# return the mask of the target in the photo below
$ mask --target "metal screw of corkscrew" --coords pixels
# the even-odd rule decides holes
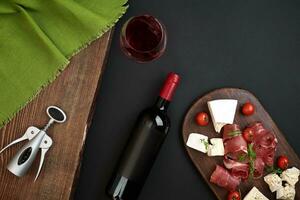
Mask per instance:
[[[61,123],[65,122],[67,117],[63,110],[55,106],[49,106],[47,109],[47,114],[50,119],[46,125],[42,130],[36,127],[32,126],[28,128],[23,136],[15,140],[9,144],[0,151],[0,155],[5,149],[15,144],[25,140],[29,140],[15,155],[9,163],[7,167],[8,170],[17,176],[21,177],[21,176],[25,175],[35,159],[40,148],[41,150],[41,155],[38,172],[37,173],[34,182],[38,178],[44,161],[45,156],[47,152],[52,145],[53,141],[47,134],[46,132],[51,125],[55,122],[57,123]]]

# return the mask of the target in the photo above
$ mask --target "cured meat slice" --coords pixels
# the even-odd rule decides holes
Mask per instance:
[[[247,127],[247,129],[251,129],[253,133],[253,140],[252,144],[249,144],[249,153],[248,150],[248,145],[241,133],[239,126],[235,124],[229,124],[224,126],[222,130],[223,135],[224,147],[224,151],[225,155],[223,161],[224,165],[229,171],[219,166],[218,165],[216,169],[213,173],[211,177],[211,181],[222,187],[226,188],[228,190],[232,190],[236,184],[238,185],[241,179],[243,180],[248,178],[250,174],[255,178],[258,178],[262,176],[266,165],[270,166],[273,165],[276,147],[277,145],[277,140],[275,136],[272,132],[265,129],[262,123],[256,122]]]
[[[240,178],[236,177],[232,175],[224,168],[218,165],[217,164],[216,168],[212,174],[210,178],[210,181],[213,183],[217,184],[217,185],[226,189],[229,191],[234,191],[240,183]]]
[[[263,175],[265,164],[263,160],[264,159],[262,159],[258,157],[258,158],[255,159],[254,164],[254,172],[253,174],[254,178],[259,178]]]
[[[225,159],[223,161],[224,165],[226,168],[231,170],[231,174],[236,177],[242,178],[243,179],[247,179],[249,175],[249,167],[248,163],[243,163],[235,161],[225,157]]]
[[[224,126],[223,126],[222,130],[223,136],[223,141],[225,142],[227,140],[232,138],[236,136],[240,133],[241,133],[241,131],[239,125],[235,124],[228,124]]]
[[[233,160],[237,160],[241,157],[245,157],[247,154],[247,143],[241,135],[239,135],[227,140],[224,144],[225,155]]]
[[[264,148],[270,148],[275,149],[275,148],[277,144],[277,140],[275,136],[272,132],[268,131],[265,131],[264,134],[263,134],[259,137],[255,136],[254,139],[254,143],[259,145]]]
[[[275,152],[275,150],[269,154],[266,154],[263,158],[263,162],[264,160],[265,165],[270,166],[272,166],[274,162]]]
[[[258,144],[255,144],[254,147],[254,151],[256,152],[256,156],[257,158],[261,158],[267,166],[272,166],[274,161],[275,153],[275,148],[265,148]]]
[[[254,151],[256,152],[256,156],[257,158],[261,158],[265,164],[266,165],[270,166],[273,165],[275,154],[275,152],[277,144],[277,140],[275,136],[272,132],[267,131],[259,138],[261,139],[255,139],[254,144]]]
[[[255,135],[260,136],[260,134],[266,130],[261,122],[255,122],[251,124],[247,127],[250,128],[251,128],[255,134]]]
[[[244,163],[238,162],[229,158],[226,156],[225,157],[223,161],[224,165],[227,169],[231,169],[233,168],[247,165],[247,163]]]
[[[273,165],[276,147],[278,142],[277,139],[274,134],[270,131],[266,130],[260,122],[256,122],[249,126],[252,130],[254,134],[254,139],[253,144],[254,150],[256,153],[256,158],[260,158],[264,163],[264,164],[269,166]]]
[[[223,127],[223,137],[225,154],[224,161],[223,161],[226,168],[230,170],[232,175],[236,177],[244,179],[248,178],[249,172],[249,166],[247,163],[247,143],[242,136],[241,133],[239,125],[235,124],[228,124]]]
[[[256,153],[256,157],[260,157],[261,158],[265,157],[265,156],[273,153],[274,152],[274,148],[266,148],[260,145],[261,144],[254,143],[254,144],[253,148]]]

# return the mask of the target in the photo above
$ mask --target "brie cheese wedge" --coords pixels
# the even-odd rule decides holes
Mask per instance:
[[[263,195],[256,187],[253,187],[249,192],[244,198],[243,200],[268,200],[268,198]]]
[[[272,192],[274,192],[281,188],[282,188],[282,181],[280,177],[276,174],[275,173],[273,174],[268,174],[268,175],[264,177],[264,181],[268,184],[271,191]]]
[[[236,110],[237,104],[237,100],[231,99],[218,99],[220,100],[215,100],[209,101],[207,102],[210,113],[215,130],[215,131],[219,133],[224,125],[229,124],[233,124]]]
[[[278,190],[277,189],[276,195],[276,199],[287,200],[294,200],[296,192],[294,187],[286,183],[285,186],[286,187],[283,187]]]
[[[223,139],[221,138],[211,138],[210,141],[211,144],[208,145],[208,156],[224,156],[224,148]]]
[[[189,136],[189,137],[186,144],[187,146],[194,149],[204,153],[207,153],[208,143],[208,137],[204,135],[196,133],[191,133]]]
[[[296,186],[294,185],[298,182],[299,178],[298,178],[300,174],[300,170],[295,167],[291,167],[293,168],[286,169],[286,170],[282,172],[281,177],[283,181],[285,181],[292,186]]]

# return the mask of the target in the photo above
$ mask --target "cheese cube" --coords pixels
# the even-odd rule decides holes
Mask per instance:
[[[277,189],[276,195],[276,199],[287,200],[294,200],[296,192],[294,187],[288,184],[285,184],[285,187],[283,187],[278,190]]]
[[[273,192],[281,188],[282,188],[282,181],[280,177],[278,175],[274,173],[275,174],[270,174],[264,177],[264,181],[268,184],[271,191],[272,192]]]
[[[291,167],[293,168],[286,169],[286,170],[282,172],[281,177],[283,181],[285,181],[291,185],[292,186],[296,186],[294,185],[298,182],[299,178],[298,178],[300,174],[300,170],[295,167]]]
[[[204,153],[207,153],[208,143],[208,137],[204,135],[196,133],[191,133],[189,136],[188,140],[186,144],[189,147]]]
[[[223,139],[221,138],[212,138],[211,137],[210,142],[212,144],[208,145],[208,156],[224,156],[224,148]]]
[[[229,124],[233,124],[236,110],[237,104],[237,100],[231,99],[218,99],[220,100],[215,100],[209,101],[207,102],[210,113],[215,130],[215,131],[219,133],[224,125]]]
[[[268,198],[263,195],[256,187],[253,187],[249,192],[244,198],[243,200],[268,200]]]

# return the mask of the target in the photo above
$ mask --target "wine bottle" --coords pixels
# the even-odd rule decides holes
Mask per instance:
[[[107,192],[109,196],[116,200],[133,200],[137,199],[143,185],[153,165],[162,144],[170,128],[170,121],[167,115],[167,109],[180,79],[178,75],[174,73],[169,73],[162,88],[161,89],[160,94],[155,103],[152,107],[148,108],[141,112],[137,120],[131,133],[130,137],[118,163],[116,171],[107,188]]]

